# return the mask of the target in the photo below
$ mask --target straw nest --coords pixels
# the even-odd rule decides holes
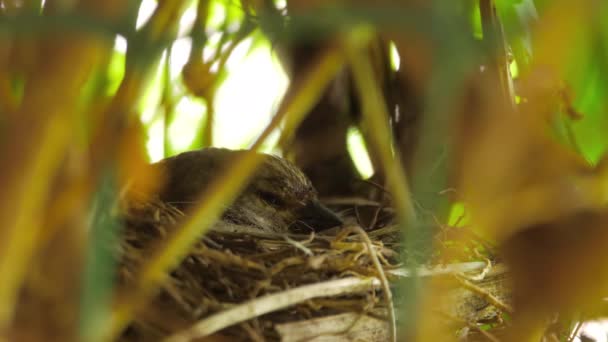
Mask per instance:
[[[122,337],[123,341],[150,341],[168,338],[173,342],[208,336],[221,340],[278,340],[285,341],[308,340],[354,340],[387,341],[396,324],[392,314],[394,297],[386,292],[401,278],[409,275],[401,268],[399,234],[389,210],[367,203],[372,209],[375,229],[365,231],[354,225],[306,235],[266,233],[248,227],[218,222],[211,231],[201,238],[178,268],[174,270],[158,295],[141,311]],[[475,328],[477,322],[499,322],[502,311],[506,310],[503,270],[482,257],[470,255],[478,261],[448,264],[446,260],[435,259],[442,266],[420,268],[419,272],[425,276],[446,276],[459,279],[459,284],[446,293],[444,306],[438,308],[464,337],[482,333]],[[130,202],[121,209],[126,225],[120,245],[121,261],[119,280],[122,287],[130,287],[137,275],[137,270],[161,240],[178,227],[185,214],[170,205],[157,201]],[[449,236],[444,229],[439,236]],[[465,279],[464,274],[475,275]]]

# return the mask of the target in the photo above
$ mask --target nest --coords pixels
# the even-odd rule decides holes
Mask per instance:
[[[272,341],[311,340],[319,336],[332,336],[340,340],[358,339],[384,341],[390,339],[390,328],[395,326],[391,298],[387,295],[388,285],[404,275],[399,257],[399,235],[397,227],[389,224],[389,220],[373,231],[365,232],[359,228],[345,228],[307,234],[285,234],[262,232],[251,227],[241,226],[219,221],[210,232],[201,238],[178,268],[173,271],[161,291],[138,316],[121,338],[126,341],[150,341],[167,338],[177,341],[218,334],[231,340],[267,340]],[[133,284],[140,266],[165,237],[178,227],[184,216],[181,211],[163,202],[150,201],[130,203],[125,206],[122,213],[126,226],[120,246],[121,264],[119,277],[121,286],[128,287]],[[491,294],[469,288],[452,295],[461,305],[454,314],[451,308],[446,309],[463,322],[487,320],[500,312],[481,313],[489,308],[493,308]],[[426,268],[430,275],[460,273],[472,270],[477,273],[486,267],[483,262]]]

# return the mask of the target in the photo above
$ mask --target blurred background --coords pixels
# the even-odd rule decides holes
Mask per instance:
[[[504,315],[507,325],[478,324],[485,331],[500,325],[500,340],[580,340],[581,330],[606,341],[606,330],[591,322],[607,315],[608,262],[603,253],[608,244],[608,172],[606,161],[608,62],[608,2],[588,0],[464,0],[454,1],[384,0],[371,2],[363,0],[157,0],[0,0],[0,221],[0,335],[7,340],[101,340],[124,327],[140,304],[125,304],[127,314],[117,315],[123,301],[112,296],[116,263],[107,247],[120,238],[121,221],[116,213],[122,201],[131,199],[130,188],[147,195],[159,187],[161,180],[147,168],[148,163],[189,150],[212,146],[254,150],[285,156],[304,171],[327,204],[377,202],[391,208],[402,240],[403,265],[413,268],[434,263],[485,260],[508,265],[514,311]],[[444,285],[408,278],[394,286],[405,299],[396,303],[403,333],[407,340],[450,340],[457,335],[432,327],[434,300]],[[227,202],[257,165],[243,161],[236,177],[221,184],[217,202]],[[196,240],[185,243],[162,246],[168,262],[152,269],[166,275]],[[362,210],[357,222],[370,230],[377,228],[374,213]],[[217,217],[211,204],[199,207],[202,217]],[[140,286],[154,290],[163,281],[153,277]]]

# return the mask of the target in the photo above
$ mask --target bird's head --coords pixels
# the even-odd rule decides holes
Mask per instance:
[[[321,230],[338,225],[342,222],[337,216],[319,202],[316,191],[308,179],[295,165],[280,157],[265,155],[262,163],[252,176],[247,186],[235,201],[224,212],[222,219],[235,223],[254,226],[266,231],[313,230]],[[166,182],[160,194],[161,199],[185,210],[199,198],[200,194],[223,172],[231,166],[231,161],[243,152],[225,149],[209,148],[185,153],[163,160],[157,164],[165,175]]]

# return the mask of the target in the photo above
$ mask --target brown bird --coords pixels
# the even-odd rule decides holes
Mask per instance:
[[[342,224],[340,218],[319,202],[316,191],[307,177],[293,164],[282,158],[270,155],[264,155],[264,161],[251,178],[249,185],[243,190],[241,194],[225,211],[222,217],[222,221],[243,225],[249,225],[262,231],[277,232],[300,230],[321,230]],[[165,182],[159,196],[161,200],[183,210],[187,210],[198,198],[203,190],[229,167],[231,167],[231,161],[245,151],[240,151],[218,148],[208,148],[184,153],[163,160],[153,165],[160,168]]]
[[[172,271],[161,291],[137,317],[121,338],[122,341],[154,341],[159,340],[171,333],[185,328],[218,309],[212,302],[238,303],[264,293],[265,287],[257,287],[260,280],[267,276],[267,271],[245,267],[244,272],[233,272],[234,267],[229,260],[227,265],[207,255],[222,253],[233,244],[237,247],[229,253],[237,258],[246,258],[246,254],[257,254],[256,243],[243,243],[249,239],[258,240],[248,235],[225,233],[225,227],[238,227],[240,232],[261,232],[276,235],[301,230],[306,231],[326,229],[341,224],[340,218],[319,202],[315,190],[306,176],[295,166],[284,159],[269,155],[263,155],[264,160],[236,200],[226,208],[222,216],[213,226],[209,234],[195,245],[183,263]],[[128,288],[133,284],[142,261],[148,258],[148,252],[182,219],[184,214],[172,207],[177,207],[187,215],[190,207],[197,201],[204,190],[232,165],[232,161],[245,151],[209,148],[183,153],[151,165],[164,177],[164,182],[158,193],[158,198],[146,203],[130,203],[124,215],[125,226],[121,241],[121,262],[119,284]],[[226,287],[227,282],[239,282],[241,293],[234,293]],[[251,251],[242,251],[248,245]]]

